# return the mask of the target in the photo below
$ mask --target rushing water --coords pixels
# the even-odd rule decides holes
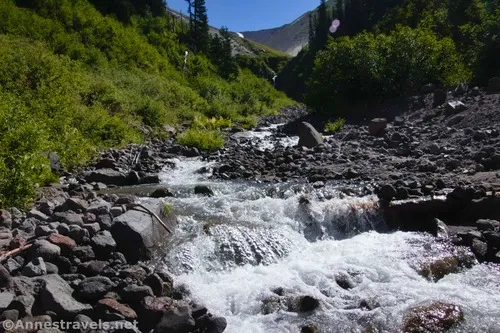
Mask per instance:
[[[257,183],[218,181],[210,180],[209,173],[199,173],[200,168],[208,169],[213,165],[196,159],[176,160],[176,168],[164,172],[162,180],[175,194],[175,198],[168,198],[179,217],[179,225],[168,245],[164,268],[176,276],[176,284],[187,286],[193,300],[208,307],[212,313],[228,319],[227,333],[300,332],[300,327],[313,322],[324,332],[397,332],[401,330],[404,313],[411,307],[434,300],[450,302],[460,305],[465,313],[465,322],[454,332],[500,332],[500,271],[497,266],[477,265],[456,274],[449,274],[437,282],[431,282],[418,274],[415,268],[422,260],[446,250],[443,243],[427,235],[401,232],[383,233],[384,223],[375,210],[376,198],[348,196],[344,193],[356,192],[356,187],[349,191],[332,186],[314,190],[303,184],[266,185]],[[320,301],[320,308],[310,315],[289,311],[287,304],[296,296],[310,295]],[[194,196],[195,185],[208,185],[215,193],[213,197]],[[336,282],[342,278],[350,283],[352,288],[345,290]],[[264,140],[268,135],[261,133],[255,135]],[[265,148],[269,143],[260,142]]]

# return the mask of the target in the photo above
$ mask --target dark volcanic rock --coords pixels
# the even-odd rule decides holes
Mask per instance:
[[[91,243],[93,251],[97,256],[102,258],[106,258],[115,250],[117,245],[111,234],[107,231],[103,231],[98,234],[91,239]]]
[[[154,330],[154,333],[188,333],[193,331],[196,327],[194,319],[191,314],[190,308],[186,306],[177,307],[166,312],[163,316],[160,322]]]
[[[88,313],[92,310],[92,306],[78,302],[72,297],[73,290],[66,281],[62,279],[59,275],[52,274],[37,278],[42,284],[40,294],[41,306],[46,311],[52,311],[58,314],[62,318],[73,319],[78,314],[83,314]]]
[[[398,193],[394,187],[390,185],[385,185],[381,187],[377,193],[377,196],[382,199],[389,201],[390,201],[397,196]]]
[[[436,332],[443,332],[451,328],[455,325],[461,322],[464,318],[464,314],[459,306],[442,302],[436,302],[429,305],[422,306],[411,309],[409,311],[405,316],[404,321],[404,332],[413,333]]]
[[[9,286],[11,282],[11,276],[8,270],[2,265],[0,265],[0,288],[3,288]]]
[[[108,185],[113,185],[124,186],[129,184],[129,177],[121,172],[111,169],[99,169],[89,173],[85,175],[85,180],[90,183],[93,182],[102,183]]]
[[[370,121],[369,127],[369,131],[370,135],[375,136],[379,136],[383,134],[387,126],[387,120],[384,118],[375,118]]]
[[[47,274],[47,268],[44,260],[40,257],[34,259],[30,262],[22,269],[22,273],[24,276],[31,277],[39,276]]]
[[[213,196],[214,194],[214,193],[208,186],[204,185],[197,185],[194,190],[195,194],[201,194],[207,196]]]
[[[500,226],[500,222],[494,220],[480,219],[476,221],[476,223],[477,229],[481,231],[489,231],[487,230],[494,231],[498,231]]]
[[[40,257],[44,259],[45,260],[49,261],[56,258],[60,256],[61,252],[61,250],[59,246],[53,244],[46,240],[41,239],[36,241],[30,249],[31,257],[33,258]]]
[[[148,286],[129,285],[121,290],[120,293],[121,298],[122,298],[125,302],[130,303],[140,302],[144,297],[149,296],[153,296],[153,292],[149,286]]]
[[[169,197],[173,197],[173,194],[166,188],[158,188],[150,194],[150,197],[157,198]]]
[[[87,278],[79,283],[77,290],[78,297],[86,301],[96,301],[100,299],[109,291],[114,287],[114,284],[109,278],[100,276]]]

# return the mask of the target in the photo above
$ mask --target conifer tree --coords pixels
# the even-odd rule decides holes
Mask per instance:
[[[192,5],[192,1],[190,0],[184,0],[188,3],[188,7],[189,23],[189,27],[192,32],[193,29],[193,16]]]
[[[317,48],[322,49],[326,44],[328,36],[328,32],[330,21],[326,4],[326,0],[322,0],[318,9],[318,16],[316,30],[315,34],[316,44],[315,42]]]
[[[309,14],[309,45],[313,45],[312,44],[315,38],[315,28],[314,17],[316,17],[312,14]]]
[[[211,58],[213,63],[217,65],[219,73],[221,76],[227,79],[231,78],[233,75],[237,73],[238,69],[236,62],[232,57],[231,37],[227,27],[223,27],[219,30],[220,36],[216,34],[211,40],[210,45],[210,52]]]
[[[196,50],[203,53],[207,54],[209,50],[210,37],[209,32],[208,18],[206,6],[204,0],[193,0],[193,22],[192,37],[194,44]]]

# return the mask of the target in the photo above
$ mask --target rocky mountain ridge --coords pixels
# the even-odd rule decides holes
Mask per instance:
[[[276,28],[253,31],[244,31],[242,33],[246,38],[268,46],[274,49],[290,55],[295,56],[308,44],[310,16],[318,10],[316,9],[307,12],[300,16],[292,22]],[[327,6],[332,6],[335,2],[332,0],[327,1]]]

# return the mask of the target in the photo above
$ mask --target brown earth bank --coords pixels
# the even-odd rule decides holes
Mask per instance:
[[[202,305],[190,302],[187,289],[174,288],[172,277],[148,263],[177,222],[169,207],[154,199],[145,206],[138,205],[135,197],[113,194],[105,189],[141,185],[145,195],[157,198],[173,195],[168,189],[160,185],[159,171],[173,166],[171,158],[197,157],[218,162],[213,170],[213,178],[273,182],[308,182],[317,189],[329,184],[362,185],[362,194],[377,194],[379,206],[391,230],[427,231],[457,245],[469,246],[479,261],[500,262],[500,199],[496,194],[500,184],[500,95],[475,88],[460,87],[452,92],[435,91],[380,105],[371,113],[378,118],[348,122],[339,132],[323,137],[315,130],[324,128],[327,117],[308,114],[304,107],[289,108],[280,115],[261,119],[258,130],[275,123],[288,123],[271,134],[271,141],[278,143],[281,138],[298,134],[300,145],[263,150],[248,141],[248,136],[236,129],[227,132],[226,147],[215,153],[206,153],[176,144],[173,128],[173,139],[104,152],[96,162],[77,174],[66,173],[61,184],[41,189],[40,196],[30,211],[22,212],[14,208],[0,211],[0,321],[21,319],[46,321],[69,320],[88,323],[100,320],[111,322],[138,321],[138,326],[127,331],[223,333],[227,320],[213,315]],[[436,332],[463,319],[461,313],[454,305],[438,303],[410,310],[405,322],[410,332],[436,325]],[[435,280],[468,265],[472,259],[456,254],[423,265],[420,273]],[[210,188],[196,187],[193,195],[211,195]],[[444,311],[446,319],[436,322],[431,317]],[[316,331],[312,324],[303,328],[303,332]],[[304,299],[314,307],[315,300]]]

